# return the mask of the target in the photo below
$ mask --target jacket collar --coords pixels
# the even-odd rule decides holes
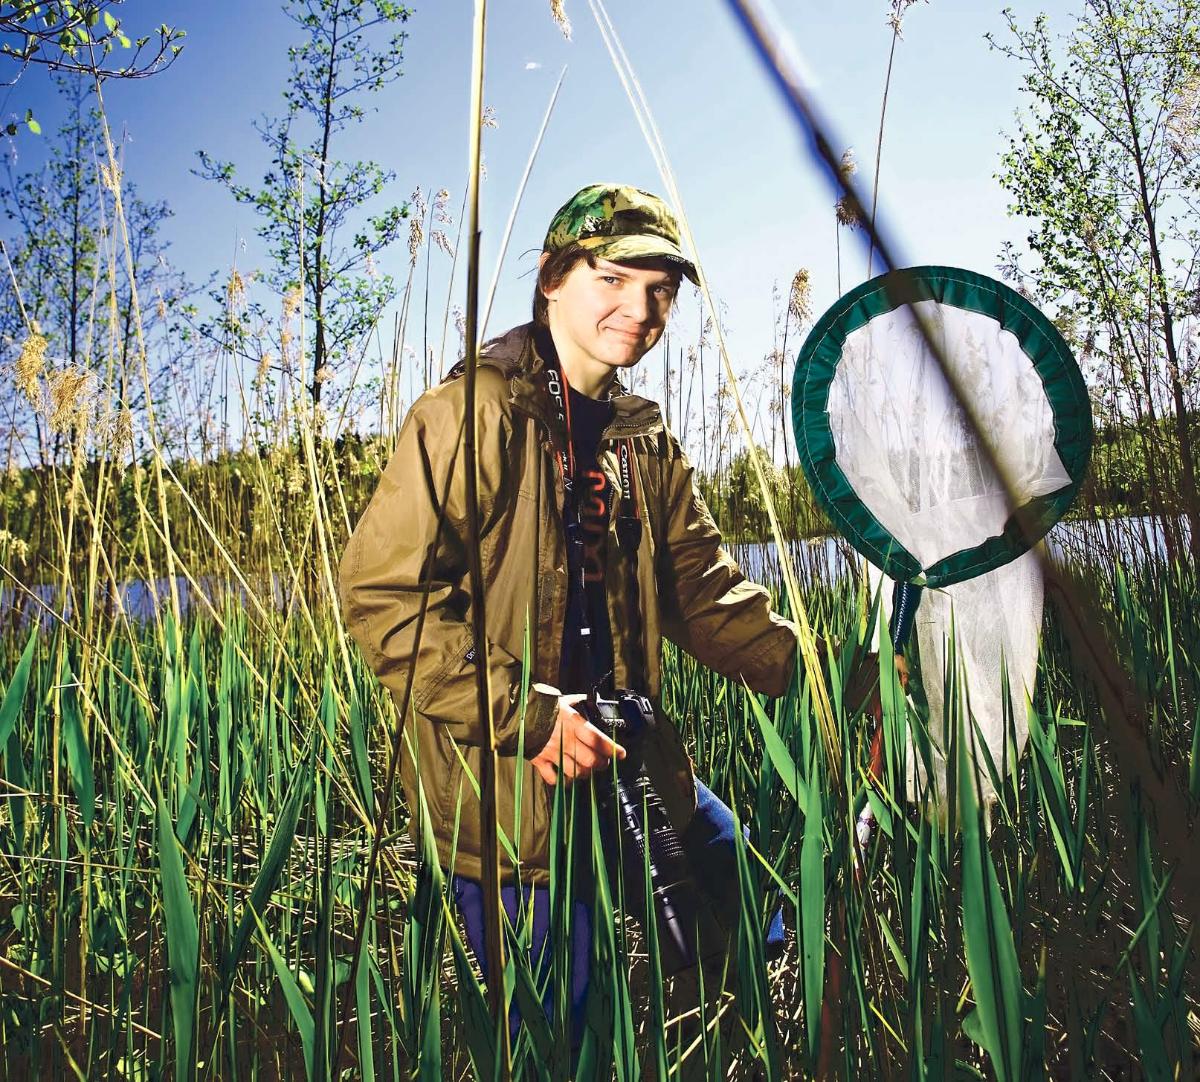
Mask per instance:
[[[542,422],[549,430],[553,430],[549,396],[543,375],[545,363],[537,345],[533,324],[529,322],[485,343],[480,352],[479,362],[499,369],[509,381],[511,405]],[[604,434],[615,439],[652,434],[662,430],[663,425],[660,408],[655,402],[627,392],[619,380],[614,380],[609,399],[615,414]],[[461,361],[449,375],[459,375],[464,367]]]

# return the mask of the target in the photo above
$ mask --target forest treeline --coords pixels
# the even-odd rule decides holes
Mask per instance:
[[[213,547],[216,535],[240,568],[255,574],[286,572],[279,551],[302,554],[313,514],[311,488],[302,440],[217,452],[209,461],[177,459],[166,466],[175,483],[167,492],[167,509],[174,526],[172,544],[195,575],[221,575],[229,561]],[[1079,518],[1146,516],[1178,522],[1187,506],[1180,491],[1160,492],[1151,486],[1144,451],[1149,442],[1167,468],[1178,472],[1178,453],[1170,423],[1160,420],[1152,433],[1109,427],[1096,433],[1092,468],[1072,516]],[[54,468],[38,466],[12,470],[0,490],[0,559],[25,585],[53,582],[63,571],[52,557],[69,522],[68,504]],[[111,483],[112,493],[107,512],[115,568],[144,557],[147,543],[153,564],[165,559],[162,536],[141,537],[138,509],[151,502],[149,458],[119,473],[99,455],[81,465],[73,482],[82,493]],[[380,436],[351,433],[320,444],[326,505],[342,509],[346,527],[356,521],[375,489],[389,452],[388,442]],[[717,472],[699,474],[699,487],[726,539],[732,544],[769,543],[773,534],[747,452],[741,449]],[[816,502],[801,467],[774,464],[762,448],[759,457],[778,502],[784,535],[791,541],[833,536],[834,528]],[[76,553],[81,566],[90,558],[85,548]]]
[[[306,432],[322,469],[315,484],[335,492],[349,522],[358,514],[412,399],[447,370],[462,352],[462,314],[452,298],[463,273],[460,197],[446,187],[401,184],[400,169],[338,157],[346,136],[402,71],[410,11],[399,4],[313,2],[288,5],[294,39],[280,112],[256,124],[268,168],[260,184],[247,182],[261,162],[232,162],[199,147],[195,172],[250,212],[260,244],[256,266],[234,265],[194,282],[171,263],[172,208],[123,175],[96,81],[67,66],[58,75],[63,118],[57,132],[42,131],[43,160],[8,154],[3,192],[5,257],[0,318],[0,466],[5,472],[0,528],[10,571],[37,580],[61,572],[64,527],[80,491],[92,498],[109,462],[114,502],[95,506],[103,533],[112,532],[118,579],[150,575],[163,538],[153,533],[132,543],[139,502],[175,516],[193,502],[229,549],[255,554],[267,507],[292,541],[311,527],[312,507],[303,505]],[[1075,21],[1022,23],[1003,12],[990,45],[1011,58],[1027,97],[998,163],[997,178],[1028,231],[1025,244],[996,253],[1003,276],[1053,317],[1077,355],[1090,387],[1097,437],[1091,470],[1075,513],[1086,516],[1154,515],[1174,549],[1200,551],[1200,503],[1196,482],[1200,301],[1200,6],[1195,0],[1164,9],[1127,0],[1082,0]],[[660,357],[638,366],[632,390],[663,402],[666,418],[694,459],[714,515],[733,541],[759,540],[770,530],[711,323],[689,296]],[[814,537],[830,531],[806,487],[790,432],[790,369],[814,317],[809,270],[801,267],[778,304],[771,350],[758,361],[734,358],[768,485],[783,496],[782,529],[792,537]],[[172,540],[196,567],[212,561],[210,529],[178,520]],[[841,282],[840,244],[863,225],[841,200],[830,208]],[[94,22],[112,51],[126,35],[106,30],[101,3]],[[158,460],[178,483],[145,488]],[[899,38],[901,3],[895,18],[889,80]],[[848,150],[842,169],[858,168]]]

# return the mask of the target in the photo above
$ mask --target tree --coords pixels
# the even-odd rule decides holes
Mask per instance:
[[[1197,501],[1195,436],[1197,356],[1185,343],[1188,320],[1197,314],[1197,284],[1200,271],[1200,166],[1196,136],[1200,123],[1200,0],[1180,0],[1168,5],[1136,0],[1086,0],[1084,12],[1067,35],[1054,42],[1044,15],[1025,29],[1006,11],[1010,37],[990,44],[1022,63],[1024,90],[1031,100],[1002,160],[1000,181],[1014,197],[1009,209],[1033,220],[1027,242],[1036,264],[1026,268],[1011,247],[1006,251],[1005,272],[1023,283],[1030,281],[1039,300],[1059,305],[1058,319],[1089,366],[1101,421],[1138,430],[1160,510],[1186,515],[1193,558],[1200,558],[1200,506]],[[1170,416],[1173,448],[1160,447],[1161,416]],[[1163,514],[1169,529],[1173,514]]]
[[[390,206],[371,216],[365,209],[395,177],[373,162],[339,162],[333,157],[335,137],[364,116],[361,96],[378,92],[401,75],[405,31],[395,31],[382,42],[373,40],[381,29],[392,30],[410,17],[410,10],[388,0],[289,0],[285,11],[303,33],[303,42],[288,49],[291,71],[284,97],[287,108],[284,117],[255,125],[272,154],[271,167],[258,188],[236,182],[234,165],[217,161],[201,150],[199,175],[223,183],[238,202],[252,207],[260,217],[259,235],[267,242],[273,265],[267,280],[283,296],[301,287],[306,320],[312,332],[309,392],[314,407],[321,403],[323,386],[371,329],[384,305],[396,296],[393,279],[373,272],[374,257],[397,239],[408,206]],[[335,236],[354,219],[358,223],[349,246],[337,246]],[[223,337],[236,345],[239,327],[222,326]],[[316,183],[301,187],[310,166]]]
[[[96,168],[98,119],[91,90],[83,79],[63,78],[59,87],[70,103],[67,116],[51,144],[45,165],[35,171],[17,172],[10,154],[1,204],[11,232],[5,247],[13,262],[11,279],[6,266],[0,291],[12,301],[0,306],[0,336],[18,346],[34,332],[43,340],[41,357],[48,374],[89,371],[106,381],[114,402],[134,421],[145,406],[145,384],[131,363],[136,341],[131,284],[124,260],[112,257],[112,241],[104,236],[112,221],[111,203],[105,203],[106,190]],[[154,300],[141,315],[146,333],[165,323],[189,291],[187,285],[166,259],[167,246],[161,237],[161,227],[172,212],[164,202],[147,203],[138,196],[135,186],[124,183],[134,277],[139,295]],[[21,377],[27,393],[6,398],[4,442],[8,462],[17,459],[45,466],[59,460],[64,432],[51,430],[39,390],[41,373],[28,370]],[[152,393],[156,394],[169,375],[162,366],[152,366]]]
[[[749,449],[741,448],[731,458],[719,477],[700,474],[698,482],[703,496],[724,535],[731,543],[768,543],[774,540],[761,489],[757,482]],[[830,534],[834,531],[826,516],[817,504],[800,465],[781,466],[772,461],[765,447],[756,447],[755,451],[767,482],[781,508],[780,526],[785,540],[791,541]]]
[[[13,86],[31,65],[44,66],[52,71],[88,75],[97,80],[112,78],[142,78],[166,69],[179,54],[184,31],[161,23],[153,33],[130,40],[114,10],[119,0],[0,0],[0,54],[15,67],[15,73],[0,85]],[[104,64],[116,45],[132,53],[124,57],[127,62],[119,66]],[[32,133],[41,133],[31,111],[27,111],[24,122]],[[8,135],[15,135],[19,126],[14,120],[4,126]],[[150,44],[157,35],[157,44]]]

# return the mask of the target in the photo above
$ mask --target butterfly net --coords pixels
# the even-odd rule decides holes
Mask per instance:
[[[1009,497],[948,386],[910,308],[904,307],[879,315],[847,336],[830,389],[827,409],[838,465],[860,500],[885,530],[925,567],[980,546],[1003,531],[1010,514]],[[983,798],[995,791],[980,745],[984,746],[998,775],[1009,769],[1027,739],[1026,697],[1034,691],[1044,588],[1035,554],[1028,553],[1000,567],[949,586],[924,590],[914,629],[928,703],[934,778],[928,778],[910,748],[908,786],[911,800],[922,785],[935,784],[935,799],[945,793],[944,673],[952,628],[964,682],[965,701]],[[1055,414],[1038,375],[1016,337],[990,316],[923,300],[916,305],[970,403],[1020,504],[1060,490],[1072,480],[1054,446]],[[880,587],[882,571],[870,564],[872,591]],[[891,587],[883,590],[885,617],[890,618]],[[1008,710],[1003,689],[1007,672]]]

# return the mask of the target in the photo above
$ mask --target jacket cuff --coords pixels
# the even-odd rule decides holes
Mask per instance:
[[[528,760],[534,758],[546,745],[554,728],[558,712],[558,696],[541,693],[531,686],[526,700],[523,723],[524,729],[524,757]],[[499,754],[516,755],[520,733],[519,724],[498,746]]]

